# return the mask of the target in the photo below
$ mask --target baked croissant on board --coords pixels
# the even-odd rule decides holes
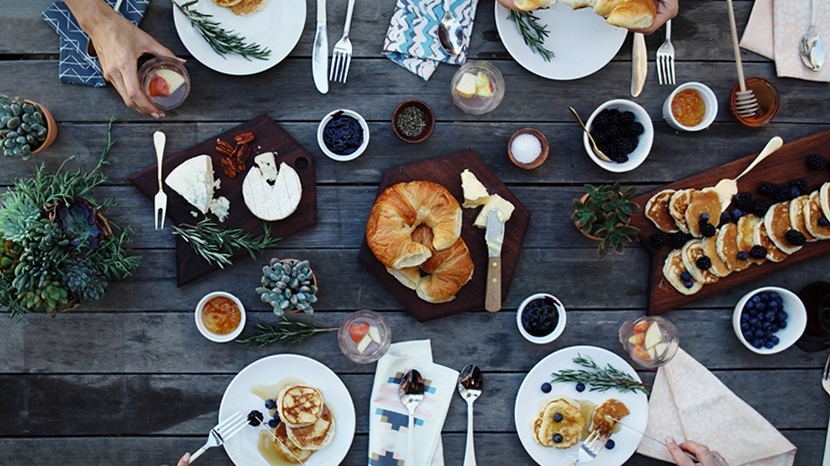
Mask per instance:
[[[542,8],[548,8],[553,6],[558,2],[570,5],[573,9],[577,9],[590,7],[597,14],[605,18],[608,24],[629,29],[645,29],[652,25],[656,16],[656,7],[653,0],[513,0],[516,7],[522,11],[532,11]]]

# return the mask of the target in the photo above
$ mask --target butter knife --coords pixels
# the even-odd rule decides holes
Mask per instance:
[[[634,33],[633,41],[632,58],[631,96],[635,97],[639,96],[644,87],[647,75],[647,54],[644,36],[642,33]]]
[[[490,312],[495,312],[500,310],[502,301],[501,294],[502,283],[501,270],[501,252],[504,235],[504,222],[499,218],[498,209],[493,209],[489,211],[486,222],[485,239],[488,251],[487,282],[485,296],[485,309]]]
[[[328,92],[328,75],[327,71],[328,61],[328,46],[326,26],[326,0],[317,0],[317,22],[312,54],[312,67],[313,79],[316,87],[319,92],[325,94]]]

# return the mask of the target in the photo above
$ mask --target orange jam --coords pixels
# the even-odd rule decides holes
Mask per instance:
[[[705,104],[702,97],[699,92],[693,89],[686,89],[676,94],[671,103],[671,109],[673,117],[683,126],[692,127],[700,124],[704,117],[705,109]]]
[[[229,334],[239,326],[241,319],[241,313],[239,307],[235,304],[233,300],[223,296],[219,296],[211,299],[204,305],[201,312],[201,316],[206,328],[214,334],[223,335]]]

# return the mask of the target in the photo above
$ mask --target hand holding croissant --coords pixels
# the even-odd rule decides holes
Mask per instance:
[[[648,34],[652,33],[664,24],[668,20],[676,16],[679,9],[679,0],[498,0],[502,6],[517,11],[531,11],[541,8],[551,7],[558,1],[569,5],[575,9],[590,7],[597,14],[604,17],[609,24]]]

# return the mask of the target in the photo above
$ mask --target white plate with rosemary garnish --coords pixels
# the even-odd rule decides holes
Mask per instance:
[[[589,8],[573,10],[567,4],[557,3],[553,8],[536,10],[531,14],[539,19],[533,22],[547,31],[547,37],[543,33],[538,36],[532,25],[523,22],[527,27],[525,35],[520,30],[516,23],[510,20],[510,11],[495,1],[495,11],[496,25],[503,44],[514,60],[530,72],[542,77],[555,80],[570,80],[582,78],[599,70],[612,60],[622,46],[628,32],[626,29],[612,26]],[[546,60],[544,54],[525,43],[524,36],[532,37],[531,42],[535,42],[553,55]]]
[[[263,9],[247,16],[237,15],[227,8],[221,7],[208,0],[174,0],[173,11],[174,22],[180,39],[190,53],[202,64],[218,72],[230,75],[249,75],[261,72],[274,66],[287,57],[299,41],[305,25],[307,7],[305,0],[268,0]],[[238,50],[247,46],[252,53],[247,57],[232,51],[221,54],[206,41],[195,26],[197,22],[225,36],[223,42],[228,42],[227,36],[234,35],[240,39],[239,45],[231,48]],[[192,11],[205,16],[193,17],[197,20],[193,23],[180,9],[186,5]],[[206,22],[213,22],[212,26]]]
[[[296,354],[278,354],[259,359],[242,369],[229,384],[220,403],[219,422],[240,410],[247,413],[255,409],[265,414],[265,422],[271,417],[263,399],[276,399],[282,388],[297,383],[313,386],[321,392],[326,405],[333,415],[335,432],[331,443],[313,453],[304,463],[308,466],[338,466],[349,451],[354,436],[356,417],[352,399],[342,380],[329,368],[316,360]],[[223,448],[236,466],[270,466],[264,455],[271,457],[273,439],[263,427],[244,429],[225,443]]]
[[[566,449],[559,449],[541,446],[534,438],[533,423],[546,402],[556,397],[567,397],[577,401],[587,401],[583,405],[599,404],[610,398],[620,400],[628,407],[630,414],[623,419],[625,423],[641,432],[645,431],[648,418],[648,401],[645,387],[634,369],[624,360],[608,350],[591,346],[574,346],[559,350],[543,358],[529,371],[517,393],[514,415],[517,432],[521,442],[528,454],[540,465],[567,464],[576,461],[579,445]],[[590,466],[619,466],[625,463],[635,452],[643,436],[631,429],[620,426],[619,430],[611,435],[613,448],[604,448]],[[543,385],[550,384],[550,391],[545,394]],[[557,373],[564,381],[554,382]],[[584,384],[583,392],[578,390],[580,381]],[[585,366],[593,361],[595,367]]]

